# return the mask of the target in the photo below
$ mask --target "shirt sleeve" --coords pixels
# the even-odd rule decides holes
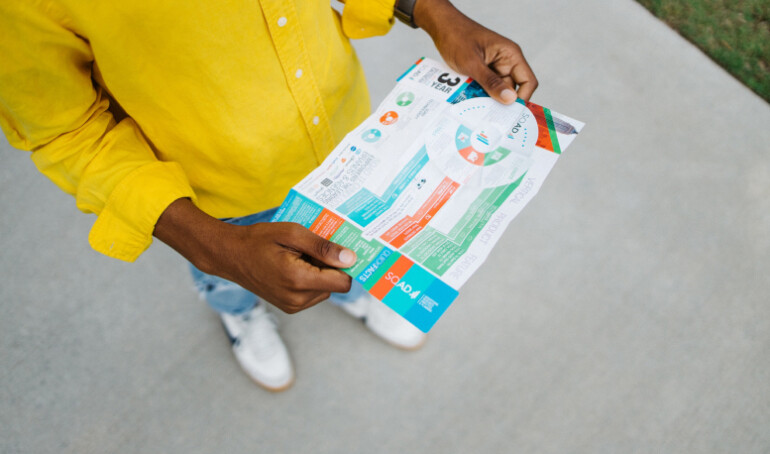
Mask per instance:
[[[74,196],[79,210],[98,214],[89,236],[89,242],[94,249],[109,256],[132,262],[151,244],[155,223],[167,206],[176,199],[186,197],[196,200],[182,167],[175,163],[159,161],[135,122],[127,117],[118,123],[110,112],[108,97],[92,79],[93,55],[87,41],[68,28],[67,19],[48,6],[32,7],[32,2],[0,2],[0,124],[10,144],[16,148],[31,151],[33,161],[37,168],[64,191]]]
[[[394,8],[396,0],[346,0],[342,16],[342,24],[345,35],[352,39],[359,39],[388,34],[394,22]]]

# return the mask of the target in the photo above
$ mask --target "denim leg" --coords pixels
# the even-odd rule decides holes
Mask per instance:
[[[247,312],[256,306],[260,299],[251,292],[243,288],[237,284],[217,276],[206,274],[199,270],[193,265],[189,263],[193,280],[201,298],[206,300],[210,307],[219,313],[228,313],[234,315],[241,314]]]
[[[336,305],[341,305],[349,303],[354,301],[359,298],[367,292],[357,280],[353,280],[350,291],[347,293],[332,293],[329,299],[329,301]]]

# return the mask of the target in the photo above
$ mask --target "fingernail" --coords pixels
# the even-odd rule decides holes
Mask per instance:
[[[504,103],[509,104],[510,104],[516,101],[518,97],[514,91],[510,89],[505,89],[501,92],[500,96]]]
[[[339,255],[340,262],[347,267],[354,265],[357,259],[356,254],[352,250],[346,249],[342,249]]]

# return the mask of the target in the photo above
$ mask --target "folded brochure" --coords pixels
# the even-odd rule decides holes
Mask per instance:
[[[353,267],[342,270],[361,283],[366,290],[424,332],[428,332],[457,296],[460,288],[481,265],[509,223],[534,196],[558,158],[582,129],[583,123],[522,99],[509,106],[490,99],[478,83],[453,71],[443,64],[423,57],[405,72],[374,113],[345,137],[318,168],[294,186],[272,220],[297,223],[323,237],[355,251],[359,259]]]

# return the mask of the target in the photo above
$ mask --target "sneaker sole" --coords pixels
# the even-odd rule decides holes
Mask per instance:
[[[288,383],[279,387],[271,387],[259,381],[255,378],[248,374],[246,374],[251,380],[253,382],[258,385],[262,388],[273,393],[277,393],[285,391],[292,387],[294,385],[296,377],[294,375]]]
[[[288,390],[290,388],[294,385],[296,378],[294,374],[291,379],[287,384],[276,387],[272,387],[266,384],[261,382],[241,368],[245,375],[253,382],[262,388],[273,393],[277,393]],[[226,325],[222,322],[222,326],[229,341],[232,347],[236,340],[236,338],[231,335],[227,329]],[[237,364],[238,362],[237,358],[233,352],[233,356]]]
[[[366,327],[368,332],[375,336],[379,340],[383,341],[391,346],[403,351],[411,352],[419,350],[423,347],[427,340],[427,335],[423,338],[421,342],[413,346],[406,346],[393,342],[382,336],[375,331],[367,325],[367,321],[366,316],[359,317],[348,311],[345,311],[350,315],[360,322]]]
[[[400,350],[409,352],[413,352],[418,350],[422,348],[427,341],[427,335],[423,337],[421,341],[417,344],[413,346],[407,346],[400,344],[394,342],[382,336],[371,328],[366,322],[366,318],[361,320],[366,328],[368,332],[375,336],[379,339],[392,346]]]

